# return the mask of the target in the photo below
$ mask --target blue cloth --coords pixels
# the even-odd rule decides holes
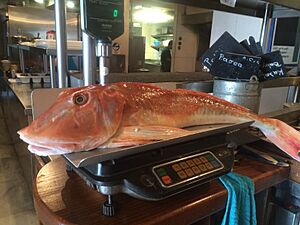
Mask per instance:
[[[224,216],[221,225],[256,225],[256,209],[254,195],[254,183],[250,178],[231,172],[219,178],[219,179],[228,191],[228,197]]]

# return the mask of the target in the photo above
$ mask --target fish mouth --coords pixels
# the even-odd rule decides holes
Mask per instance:
[[[76,141],[71,141],[59,139],[52,139],[40,137],[38,139],[33,139],[26,135],[19,133],[20,137],[20,139],[29,144],[28,148],[32,153],[43,156],[50,155],[65,154],[76,151],[79,147],[79,143],[75,142]]]
[[[31,138],[29,136],[20,134],[20,139],[21,139],[27,143],[29,144],[44,147],[42,146],[48,147],[56,144],[63,145],[78,144],[75,140],[71,140],[55,139],[50,139],[45,137]]]
[[[67,154],[69,153],[65,151],[67,150],[62,150],[58,148],[48,148],[35,145],[31,145],[31,143],[28,147],[28,149],[31,153],[41,156],[58,155]]]
[[[59,155],[66,154],[83,151],[88,151],[96,148],[102,143],[100,142],[99,144],[99,137],[93,137],[85,138],[81,140],[72,138],[67,139],[55,138],[51,138],[51,139],[44,137],[41,136],[32,138],[30,135],[25,134],[21,132],[18,132],[20,139],[29,144],[28,149],[31,153],[42,156],[53,155]]]

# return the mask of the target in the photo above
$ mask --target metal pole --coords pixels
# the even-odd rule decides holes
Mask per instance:
[[[43,66],[45,75],[49,72],[48,69],[48,62],[47,55],[45,54],[43,54]]]
[[[96,58],[95,41],[93,38],[86,34],[87,33],[82,32],[82,36],[83,54],[83,67],[84,81],[84,85],[86,86],[91,84],[95,84],[96,64]]]
[[[55,88],[57,87],[56,80],[55,64],[55,57],[52,55],[49,56],[50,71],[51,87],[51,88]]]
[[[82,61],[83,59],[83,66],[84,84],[85,86],[96,83],[96,54],[95,43],[95,39],[84,32],[82,32],[82,36],[83,54]],[[85,28],[84,24],[86,20],[87,15],[85,15],[84,4],[84,0],[80,0],[80,19],[82,31]]]
[[[260,38],[260,42],[262,46],[264,51],[266,51],[267,44],[266,41],[267,41],[266,38],[267,37],[266,33],[268,21],[268,17],[269,3],[266,3],[265,8],[265,12],[262,24]]]
[[[65,1],[63,0],[55,0],[55,16],[56,36],[57,57],[58,82],[59,89],[60,88],[66,87],[66,79],[67,65],[66,67],[67,58],[66,49],[67,51],[66,42],[66,12]]]
[[[111,41],[107,40],[99,40],[97,44],[97,51],[96,53],[99,58],[99,81],[101,85],[104,85],[105,83],[105,76],[107,76],[109,74],[110,70],[110,60],[112,53],[112,48]]]
[[[298,76],[300,76],[300,50],[299,48],[298,60],[297,73]]]
[[[23,50],[19,48],[19,55],[20,67],[22,68],[20,68],[23,74],[24,72],[25,74],[25,68],[24,55]]]

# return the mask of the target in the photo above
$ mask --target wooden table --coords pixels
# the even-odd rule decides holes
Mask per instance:
[[[38,217],[43,225],[73,224],[86,225],[103,225],[107,224],[112,225],[156,224],[166,225],[170,224],[174,225],[190,224],[217,212],[225,207],[227,196],[227,190],[216,180],[211,183],[209,189],[197,188],[164,200],[156,202],[142,201],[123,194],[114,196],[114,200],[118,202],[119,210],[114,217],[107,217],[102,215],[101,210],[102,204],[107,198],[96,191],[88,187],[82,179],[73,172],[66,172],[65,167],[65,161],[61,158],[53,161],[45,165],[38,173],[34,189],[34,202]],[[254,180],[255,184],[256,193],[271,187],[287,179],[289,174],[289,168],[277,167],[248,159],[244,158],[234,167],[234,171],[240,174],[248,176]]]

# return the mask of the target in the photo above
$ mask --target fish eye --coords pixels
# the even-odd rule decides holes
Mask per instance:
[[[74,103],[77,105],[83,105],[87,103],[88,99],[87,95],[81,94],[79,94],[75,96],[74,99]]]

